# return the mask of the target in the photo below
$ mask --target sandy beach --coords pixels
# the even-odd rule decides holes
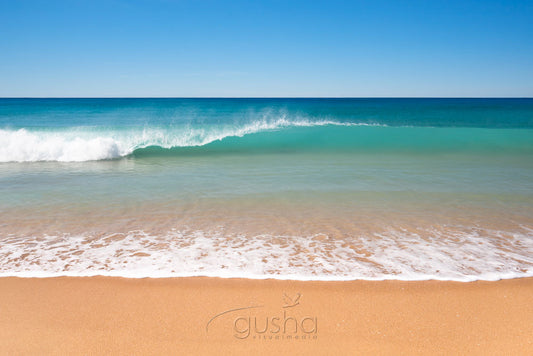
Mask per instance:
[[[0,353],[7,354],[290,354],[392,354],[530,354],[533,350],[533,278],[527,278],[489,282],[400,282],[396,281],[310,282],[205,278],[147,279],[129,279],[105,277],[26,278],[0,278]]]

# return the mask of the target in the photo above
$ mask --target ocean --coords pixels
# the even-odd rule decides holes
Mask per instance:
[[[57,276],[84,276],[163,277],[202,276],[312,280],[439,280],[472,281],[533,276],[533,99],[221,99],[5,99],[0,99],[0,276],[40,277]]]

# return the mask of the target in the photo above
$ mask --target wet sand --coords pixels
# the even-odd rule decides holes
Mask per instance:
[[[533,278],[471,283],[426,281],[422,282],[402,282],[394,281],[310,282],[205,278],[133,279],[104,277],[18,278],[0,278],[0,354],[320,354],[533,354]]]

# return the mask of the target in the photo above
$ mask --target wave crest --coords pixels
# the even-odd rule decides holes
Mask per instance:
[[[0,162],[14,162],[57,161],[84,161],[110,159],[120,157],[125,153],[120,147],[120,143],[111,138],[107,137],[84,138],[78,137],[69,138],[65,137],[60,134],[49,134],[41,135],[22,129],[16,131],[0,130]]]
[[[275,120],[262,120],[240,125],[186,125],[174,127],[146,127],[141,129],[119,130],[99,130],[83,128],[72,128],[68,130],[54,131],[30,131],[26,129],[10,130],[0,129],[0,162],[27,162],[48,161],[75,162],[114,159],[129,155],[136,150],[152,146],[156,146],[166,149],[178,147],[194,147],[201,146],[230,137],[240,137],[254,133],[291,127],[304,127],[334,125],[353,126],[357,124],[326,121],[291,120],[283,118]]]

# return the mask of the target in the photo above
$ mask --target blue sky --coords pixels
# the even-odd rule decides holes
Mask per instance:
[[[130,1],[122,0],[19,1],[0,0],[0,96],[76,97],[139,96],[276,96],[326,96],[331,97],[418,96],[533,96],[533,1],[440,1],[436,0],[414,1],[215,1],[171,0]]]

